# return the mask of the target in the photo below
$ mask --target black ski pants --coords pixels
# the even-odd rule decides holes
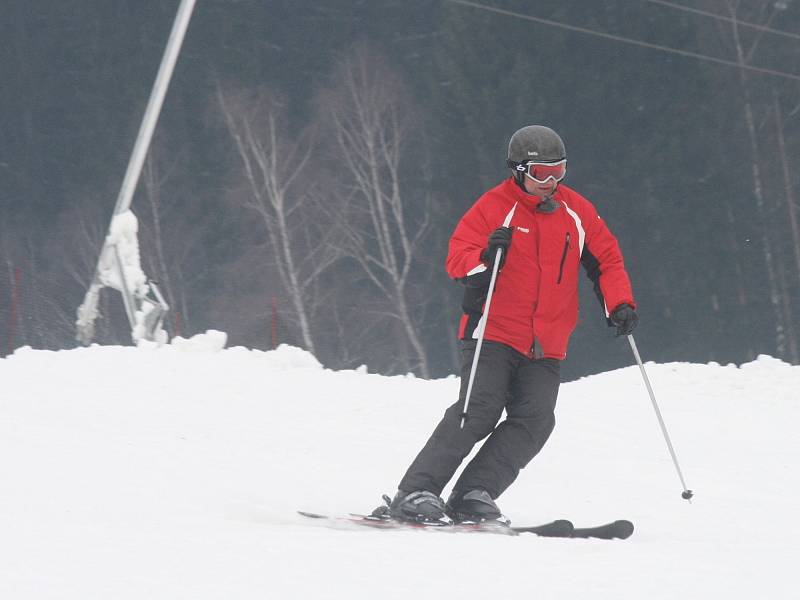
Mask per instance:
[[[555,424],[554,412],[560,381],[560,361],[553,359],[531,359],[501,342],[483,341],[464,428],[460,427],[468,380],[477,342],[473,340],[464,340],[462,346],[461,387],[458,401],[447,409],[443,418],[397,487],[406,492],[426,490],[439,495],[477,442],[489,436],[476,455],[466,467],[453,488],[461,492],[479,488],[484,489],[495,499],[513,483],[519,473],[542,448],[552,432]],[[497,425],[505,408],[507,417]]]

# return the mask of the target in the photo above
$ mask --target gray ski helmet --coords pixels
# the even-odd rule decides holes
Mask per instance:
[[[509,143],[507,165],[511,168],[528,161],[554,162],[566,159],[566,153],[564,143],[558,134],[550,128],[539,125],[530,125],[517,130],[512,136]]]

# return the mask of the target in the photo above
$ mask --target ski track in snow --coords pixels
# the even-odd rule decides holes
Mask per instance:
[[[797,469],[800,369],[765,356],[744,365],[646,364],[688,484],[697,494],[691,505],[680,497],[681,487],[636,366],[586,378],[561,386],[554,437],[498,503],[518,526],[569,517],[579,527],[628,517],[637,529],[628,541],[543,539],[531,536],[333,529],[295,515],[298,508],[332,515],[370,511],[393,487],[457,393],[458,379],[426,380],[323,369],[312,355],[285,345],[271,352],[219,348],[212,337],[201,336],[162,348],[97,347],[56,352],[21,349],[0,363],[0,599],[275,598],[633,598],[798,598],[792,565],[800,553],[800,523],[795,510],[800,483]]]

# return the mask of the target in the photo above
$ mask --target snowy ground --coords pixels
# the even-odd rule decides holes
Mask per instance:
[[[517,525],[567,517],[580,526],[629,517],[638,529],[628,541],[567,540],[426,532],[343,531],[324,527],[294,514],[296,509],[335,513],[371,510],[382,492],[389,493],[457,391],[456,378],[433,381],[323,370],[311,355],[287,346],[267,353],[237,348],[221,350],[212,336],[161,349],[101,347],[59,352],[20,350],[0,364],[0,599],[349,598],[365,599],[472,598],[800,598],[793,566],[800,555],[800,519],[797,515],[800,402],[800,369],[766,357],[740,367],[683,363],[647,366],[687,480],[697,495],[692,505],[685,501],[636,367],[590,377],[561,387],[554,438],[499,502]]]

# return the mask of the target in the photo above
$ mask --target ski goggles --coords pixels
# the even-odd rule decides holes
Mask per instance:
[[[566,159],[558,161],[545,163],[541,162],[529,161],[519,164],[515,167],[517,171],[524,172],[527,177],[540,184],[545,184],[551,177],[555,182],[559,182],[565,177],[566,171]]]

